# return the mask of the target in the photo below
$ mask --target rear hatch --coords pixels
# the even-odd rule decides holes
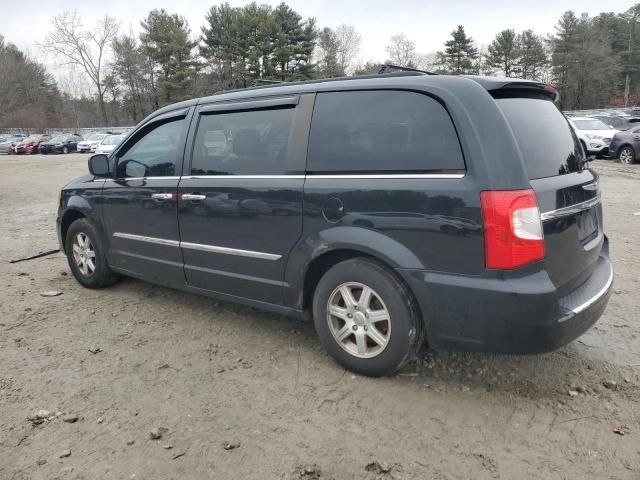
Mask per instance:
[[[524,159],[531,186],[536,194],[542,218],[545,243],[545,267],[556,287],[561,295],[576,288],[588,278],[596,264],[604,242],[602,223],[602,212],[597,174],[586,168],[586,158],[578,139],[566,119],[558,109],[548,94],[540,92],[540,87],[537,91],[522,89],[491,92],[510,125]]]

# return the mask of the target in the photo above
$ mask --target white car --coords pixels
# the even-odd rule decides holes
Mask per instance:
[[[588,117],[569,117],[568,119],[583,147],[587,155],[605,156],[609,156],[609,145],[614,135],[619,131],[597,119]]]
[[[108,155],[121,143],[125,136],[126,135],[120,134],[115,134],[113,135],[108,135],[104,137],[95,150],[95,154],[104,154]]]
[[[86,139],[78,143],[77,148],[77,152],[95,152],[96,148],[101,141],[107,136],[107,134],[101,133],[94,133],[89,135]]]

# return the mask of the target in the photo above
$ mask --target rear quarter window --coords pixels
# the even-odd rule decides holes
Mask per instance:
[[[336,172],[417,172],[463,170],[465,165],[457,134],[449,114],[439,102],[423,94],[406,91],[349,91],[345,92],[324,92],[317,95],[312,121],[308,152],[308,171],[329,173]]]
[[[566,119],[551,100],[533,98],[501,98],[496,101],[510,125],[524,160],[529,179],[543,178],[561,175],[579,171],[584,168],[584,156],[578,140],[573,130]]]

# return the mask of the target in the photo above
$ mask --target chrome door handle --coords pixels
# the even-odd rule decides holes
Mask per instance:
[[[200,194],[182,194],[181,197],[182,200],[191,201],[201,201],[206,199],[206,195]]]
[[[152,200],[153,199],[162,200],[171,200],[174,198],[174,194],[170,193],[155,193],[151,195]]]

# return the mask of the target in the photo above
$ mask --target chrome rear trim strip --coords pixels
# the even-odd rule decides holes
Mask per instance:
[[[181,244],[179,241],[172,240],[153,237],[132,234],[126,233],[116,232],[112,235],[115,237],[138,241],[163,245],[177,247]]]
[[[273,254],[262,252],[244,250],[224,247],[171,240],[153,237],[131,234],[127,233],[115,232],[112,236],[120,238],[156,244],[175,247],[180,247],[193,250],[197,250],[206,252],[240,256],[274,261],[279,260],[282,256],[277,254]]]
[[[208,252],[233,255],[254,258],[276,261],[281,258],[281,255],[253,251],[243,250],[217,246],[185,242],[180,242],[180,246],[183,248]]]
[[[576,315],[589,307],[593,304],[597,302],[603,295],[605,295],[608,290],[612,284],[614,278],[614,274],[613,267],[609,265],[610,272],[607,281],[601,290],[595,295],[590,299],[582,304],[572,309],[572,310]]]
[[[587,210],[597,205],[602,201],[599,195],[592,199],[559,209],[546,212],[541,214],[541,218],[543,222],[567,216],[573,215],[582,211]]]

